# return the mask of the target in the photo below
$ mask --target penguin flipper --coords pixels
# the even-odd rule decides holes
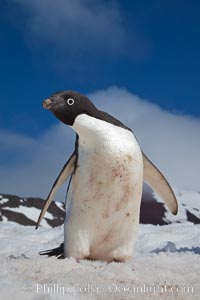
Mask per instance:
[[[176,197],[170,185],[164,176],[160,171],[147,157],[143,152],[144,173],[144,181],[153,188],[154,191],[163,199],[167,206],[174,215],[176,215],[178,211],[178,205]]]
[[[76,153],[74,152],[64,166],[58,176],[54,183],[48,196],[45,202],[45,204],[40,214],[37,222],[36,229],[37,229],[41,222],[44,216],[56,193],[59,188],[68,178],[72,173],[74,169],[76,158]]]

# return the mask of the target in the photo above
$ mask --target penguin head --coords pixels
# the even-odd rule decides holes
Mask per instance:
[[[83,114],[93,115],[97,110],[97,109],[89,99],[85,96],[80,94],[80,93],[72,91],[62,91],[54,94],[48,98],[43,101],[43,107],[53,112],[54,115],[61,121],[67,125],[72,126],[73,126],[75,120],[78,115]]]

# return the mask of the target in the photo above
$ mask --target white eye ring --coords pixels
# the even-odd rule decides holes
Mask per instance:
[[[72,105],[73,105],[75,101],[73,100],[75,99],[70,98],[67,100],[67,104],[71,106]]]

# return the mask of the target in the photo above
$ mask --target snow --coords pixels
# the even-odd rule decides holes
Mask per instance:
[[[2,217],[2,222],[8,222],[8,218],[4,216],[1,215],[1,213],[0,213],[1,219]]]
[[[65,209],[63,203],[63,202],[56,201],[55,203],[57,206],[59,208],[64,211],[65,211]]]
[[[139,235],[131,264],[119,263],[112,263],[108,264],[104,262],[83,260],[78,263],[72,258],[61,260],[39,256],[37,252],[57,247],[63,240],[63,226],[52,228],[46,228],[42,227],[37,230],[30,226],[23,226],[9,222],[0,224],[0,239],[1,249],[0,262],[1,266],[0,279],[0,283],[1,299],[28,299],[35,300],[58,299],[74,299],[78,300],[87,299],[91,300],[96,299],[161,299],[177,299],[186,300],[190,299],[195,300],[199,299],[200,291],[200,248],[199,243],[200,229],[200,225],[194,225],[191,223],[164,225],[166,226],[140,225]]]
[[[14,207],[16,208],[10,207],[9,206],[9,210],[12,211],[21,213],[28,217],[34,221],[37,222],[39,214],[40,214],[41,210],[35,207],[28,207],[20,205],[19,207]],[[53,215],[48,212],[45,213],[45,218],[47,218],[51,220],[53,219]]]
[[[1,202],[1,204],[7,203],[9,200],[8,198],[3,198],[3,196],[0,196]]]

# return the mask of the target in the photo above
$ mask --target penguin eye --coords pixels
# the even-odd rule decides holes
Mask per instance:
[[[72,105],[74,104],[74,99],[70,98],[67,100],[67,104],[71,106]]]

